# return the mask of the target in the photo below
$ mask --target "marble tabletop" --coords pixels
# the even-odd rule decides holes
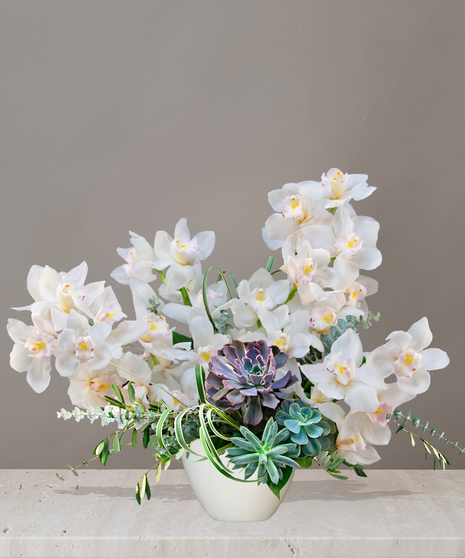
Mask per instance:
[[[297,558],[405,558],[409,557],[434,558],[465,557],[465,471],[370,471],[367,479],[352,477],[346,481],[339,481],[318,470],[298,470],[288,494],[276,514],[267,522],[230,524],[213,521],[201,507],[190,488],[183,470],[169,470],[163,473],[160,483],[152,486],[152,500],[139,506],[134,497],[134,484],[143,472],[136,470],[83,470],[77,478],[68,472],[65,483],[57,479],[55,470],[0,470],[0,557],[31,557],[194,558],[290,557]]]

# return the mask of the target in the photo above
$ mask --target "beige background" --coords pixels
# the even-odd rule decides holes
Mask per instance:
[[[377,192],[356,206],[359,213],[375,217],[381,224],[379,246],[385,258],[382,266],[370,274],[380,281],[380,292],[370,299],[371,308],[382,313],[382,321],[362,336],[366,351],[375,348],[393,329],[406,329],[425,314],[429,317],[435,345],[448,351],[452,365],[433,374],[432,389],[405,407],[465,444],[464,418],[465,374],[463,367],[464,126],[465,1],[392,0],[388,1],[240,1],[10,1],[0,0],[0,120],[2,317],[21,317],[7,308],[29,303],[25,277],[32,263],[68,270],[85,259],[90,267],[89,280],[108,279],[127,311],[132,312],[128,289],[109,279],[110,272],[122,263],[115,250],[129,245],[128,230],[136,231],[151,241],[159,228],[172,232],[177,219],[187,216],[191,231],[216,230],[218,244],[210,262],[245,278],[267,261],[268,251],[261,239],[261,227],[271,212],[266,193],[288,182],[317,178],[334,165],[349,173],[367,173]],[[62,467],[90,457],[93,446],[105,435],[100,426],[56,420],[56,409],[71,406],[66,393],[68,381],[55,373],[48,391],[37,396],[7,362],[12,343],[5,332],[0,339],[2,347],[0,467]],[[410,447],[408,436],[400,432],[381,453],[383,459],[377,466],[387,468],[425,467],[423,450]],[[151,467],[151,453],[129,449],[109,462],[110,467]],[[465,468],[465,458],[449,450],[455,468]]]

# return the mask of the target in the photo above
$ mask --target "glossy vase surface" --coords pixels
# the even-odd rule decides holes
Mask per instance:
[[[264,521],[268,519],[276,512],[287,493],[292,481],[292,477],[281,491],[281,499],[277,498],[266,484],[248,483],[237,482],[226,477],[220,473],[208,459],[201,461],[196,455],[190,454],[188,458],[185,452],[181,459],[190,484],[201,505],[213,520],[227,522],[245,522]],[[204,455],[203,447],[200,440],[195,440],[191,445],[192,450],[199,454]],[[231,471],[231,473],[238,478],[243,478],[243,471]],[[227,465],[227,459],[222,457],[223,464]]]

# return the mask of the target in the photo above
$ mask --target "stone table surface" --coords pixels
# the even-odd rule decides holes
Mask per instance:
[[[298,470],[287,496],[275,515],[268,521],[257,523],[224,523],[212,521],[196,500],[183,470],[169,470],[163,473],[160,483],[152,486],[152,500],[139,506],[134,498],[134,486],[143,471],[133,470],[87,470],[80,472],[78,479],[67,471],[65,483],[57,479],[55,470],[0,470],[0,557],[29,557],[198,558],[287,557],[302,558],[351,557],[358,558],[419,557],[426,558],[465,557],[465,471],[370,471],[367,479],[352,477],[346,481],[339,481],[319,470]]]

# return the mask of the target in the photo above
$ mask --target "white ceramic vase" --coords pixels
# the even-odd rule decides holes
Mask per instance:
[[[190,484],[201,505],[213,520],[227,522],[249,522],[264,521],[270,518],[277,510],[287,493],[292,481],[292,477],[282,490],[279,499],[275,496],[266,484],[248,483],[241,483],[230,479],[221,474],[208,459],[200,461],[196,455],[192,454],[187,457],[185,452],[182,457],[182,462]],[[195,440],[190,446],[197,454],[204,455],[203,447],[200,440]],[[239,478],[243,478],[238,471],[230,471],[233,475]],[[223,464],[227,464],[227,459],[222,457]]]

